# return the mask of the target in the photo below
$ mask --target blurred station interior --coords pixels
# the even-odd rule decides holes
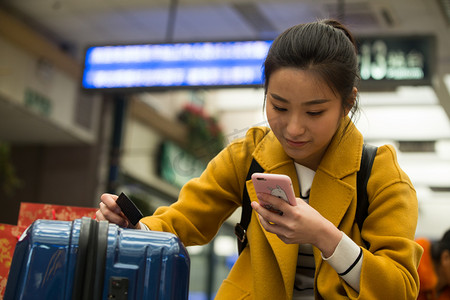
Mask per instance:
[[[104,52],[98,56],[105,61],[117,57],[139,56],[139,50],[127,51],[125,46],[190,44],[192,52],[197,44],[271,40],[284,30],[293,25],[330,17],[339,19],[351,29],[360,43],[360,66],[362,79],[359,98],[362,111],[357,123],[367,142],[376,145],[388,143],[396,147],[400,165],[410,177],[417,191],[419,203],[419,219],[416,235],[438,239],[450,224],[450,0],[445,0],[306,0],[302,1],[280,0],[241,1],[227,0],[132,0],[128,1],[110,0],[1,0],[0,5],[0,140],[4,179],[0,191],[2,205],[0,223],[15,224],[21,201],[76,206],[96,207],[103,192],[127,191],[145,213],[151,213],[156,207],[174,202],[183,183],[202,172],[207,160],[219,149],[211,146],[210,139],[219,130],[225,145],[235,138],[242,136],[250,126],[264,125],[263,90],[260,85],[246,82],[245,76],[225,83],[204,84],[203,77],[211,78],[215,72],[197,74],[197,82],[180,85],[170,73],[163,79],[159,74],[155,80],[168,83],[165,87],[155,86],[152,82],[130,83],[139,74],[119,72],[119,79],[109,75],[101,77],[108,82],[86,87],[85,82],[89,50],[93,47],[117,46],[115,54]],[[233,227],[240,215],[237,210],[210,245],[199,247],[189,247],[192,261],[190,297],[194,299],[206,299],[214,293],[227,273],[237,252]]]

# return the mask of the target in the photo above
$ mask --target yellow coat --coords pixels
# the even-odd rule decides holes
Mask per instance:
[[[370,243],[370,250],[365,249],[360,281],[360,294],[356,292],[339,277],[332,267],[322,260],[320,252],[314,247],[316,268],[315,285],[315,299],[375,299],[416,299],[419,286],[417,268],[423,249],[413,241],[418,215],[418,204],[415,191],[408,177],[399,167],[394,149],[390,146],[381,146],[378,150],[367,189],[370,203],[369,214],[364,224],[363,238]],[[221,225],[241,204],[242,192],[246,183],[251,201],[258,201],[251,181],[244,183],[253,156],[267,173],[287,174],[292,178],[295,194],[299,196],[299,186],[293,161],[287,156],[271,131],[263,126],[249,129],[246,137],[232,143],[210,162],[201,177],[188,182],[181,191],[178,201],[169,207],[161,207],[151,216],[140,220],[153,230],[174,232],[187,246],[208,243],[216,234]],[[216,299],[232,300],[243,299],[292,299],[299,245],[287,245],[275,235],[264,231],[254,211],[248,230],[249,244],[242,253],[217,293]],[[316,172],[310,193],[310,205],[357,243],[363,245],[360,233],[354,219],[356,204],[356,173],[359,169],[363,139],[356,127],[346,118],[349,125],[343,139],[341,134],[345,126],[344,121],[333,139]]]

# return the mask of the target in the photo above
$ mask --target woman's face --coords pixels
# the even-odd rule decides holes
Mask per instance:
[[[296,162],[311,169],[316,170],[333,136],[338,128],[343,117],[347,114],[348,110],[344,111],[341,98],[331,90],[329,86],[312,72],[299,69],[286,67],[276,70],[270,77],[267,88],[266,105],[266,113],[270,127],[288,155]],[[356,95],[356,87],[353,94]]]

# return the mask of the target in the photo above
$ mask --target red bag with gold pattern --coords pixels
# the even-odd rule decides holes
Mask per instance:
[[[6,286],[7,279],[12,259],[16,244],[20,236],[25,230],[27,226],[19,226],[7,224],[0,224],[0,299],[3,299],[3,297]]]
[[[54,220],[71,221],[85,217],[89,217],[95,219],[95,213],[98,208],[83,207],[69,206],[48,204],[34,203],[22,202],[20,208],[18,220],[18,225],[27,227],[32,224],[35,220],[40,219]]]

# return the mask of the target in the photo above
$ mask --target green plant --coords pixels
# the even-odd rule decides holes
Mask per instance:
[[[178,117],[181,122],[187,125],[189,132],[187,150],[199,158],[208,161],[220,152],[224,146],[224,135],[222,130],[218,123],[217,119],[208,115],[204,112],[203,108],[192,104],[187,104],[181,111]]]
[[[11,160],[10,151],[10,145],[0,141],[0,187],[1,191],[5,193],[8,196],[12,196],[15,189],[19,188],[22,184],[21,180],[17,177],[16,172]]]

